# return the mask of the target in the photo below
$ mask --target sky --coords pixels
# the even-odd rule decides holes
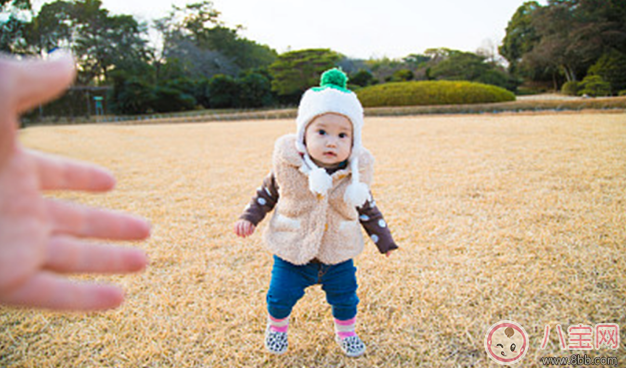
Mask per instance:
[[[245,28],[239,34],[260,44],[268,45],[279,53],[308,48],[329,48],[351,58],[366,59],[387,57],[393,59],[399,59],[412,54],[419,54],[430,48],[445,48],[474,52],[481,48],[486,48],[497,54],[496,48],[505,36],[505,28],[516,10],[526,0],[380,0],[376,1],[368,0],[213,0],[214,8],[221,13],[220,19],[230,27],[241,25]],[[114,14],[131,14],[141,21],[148,21],[165,16],[172,8],[173,3],[180,7],[200,0],[175,1],[169,0],[102,0],[104,7]],[[48,1],[33,0],[36,9]],[[547,1],[538,1],[543,5]]]

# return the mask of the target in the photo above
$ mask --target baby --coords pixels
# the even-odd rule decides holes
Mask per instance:
[[[320,284],[332,309],[336,330],[336,341],[347,356],[356,357],[363,354],[367,348],[355,332],[358,298],[356,291],[358,287],[353,259],[363,251],[364,243],[359,221],[380,251],[388,256],[398,247],[395,243],[381,213],[376,206],[369,189],[373,176],[373,155],[362,146],[363,109],[356,95],[346,88],[347,76],[339,69],[331,69],[322,75],[320,87],[311,88],[303,95],[298,110],[296,134],[285,135],[277,140],[273,155],[272,170],[234,227],[235,234],[242,237],[250,236],[268,212],[275,210],[264,235],[267,247],[275,256],[267,302],[269,315],[264,346],[272,353],[283,354],[288,348],[287,333],[291,311],[308,286]]]

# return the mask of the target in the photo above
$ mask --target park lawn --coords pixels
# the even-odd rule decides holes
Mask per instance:
[[[136,245],[146,250],[152,263],[144,273],[127,276],[79,277],[117,283],[127,290],[127,302],[118,310],[84,315],[20,310],[0,307],[0,367],[430,367],[499,366],[489,360],[484,347],[485,332],[499,320],[512,320],[524,326],[531,340],[522,367],[538,367],[542,356],[567,356],[581,351],[561,351],[556,327],[617,323],[621,328],[621,348],[585,351],[590,356],[617,356],[625,364],[626,303],[626,114],[561,113],[557,114],[515,114],[366,118],[363,141],[376,157],[376,175],[372,191],[401,249],[386,259],[368,239],[365,252],[357,258],[360,300],[358,330],[369,351],[358,360],[344,357],[334,342],[332,316],[320,287],[312,287],[296,307],[291,319],[289,352],[279,357],[264,352],[263,341],[266,320],[265,297],[270,277],[271,255],[264,250],[260,228],[250,239],[238,239],[230,229],[269,169],[274,139],[296,130],[292,120],[166,125],[94,125],[29,128],[20,132],[25,146],[103,164],[119,178],[116,191],[105,195],[50,193],[54,196],[143,215],[154,224],[151,240]],[[548,347],[540,351],[546,325],[551,328]]]

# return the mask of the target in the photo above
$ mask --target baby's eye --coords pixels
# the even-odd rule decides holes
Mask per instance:
[[[510,349],[512,352],[515,352],[516,346],[515,344],[511,344]]]
[[[347,138],[349,136],[345,133],[341,133],[340,132],[339,137],[343,139],[343,138]]]
[[[325,130],[321,129],[318,131],[319,136],[320,135],[324,135],[326,134]]]

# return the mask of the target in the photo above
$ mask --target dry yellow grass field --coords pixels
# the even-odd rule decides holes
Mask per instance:
[[[621,328],[621,348],[587,351],[588,356],[618,357],[621,367],[626,363],[626,114],[584,114],[434,116],[366,119],[363,142],[377,158],[373,192],[401,249],[387,260],[368,239],[365,252],[357,258],[360,298],[358,332],[369,348],[365,356],[355,359],[345,358],[334,342],[331,312],[319,287],[312,287],[295,308],[290,329],[290,349],[283,357],[267,354],[262,346],[266,319],[265,294],[270,280],[271,258],[263,246],[260,230],[245,241],[232,234],[232,225],[268,171],[274,139],[295,130],[295,123],[286,120],[177,125],[133,126],[102,125],[29,128],[21,132],[22,140],[29,147],[95,162],[111,169],[118,178],[118,188],[108,195],[50,194],[94,205],[138,213],[153,222],[153,237],[139,246],[147,250],[152,263],[142,275],[95,277],[122,285],[127,291],[127,302],[115,311],[85,315],[20,310],[0,307],[0,367],[497,367],[486,355],[483,343],[488,327],[503,319],[515,320],[530,334],[530,348],[519,367],[539,367],[544,356],[568,356],[581,351],[561,351],[555,328],[616,322]],[[548,348],[539,349],[546,325],[552,327]]]

